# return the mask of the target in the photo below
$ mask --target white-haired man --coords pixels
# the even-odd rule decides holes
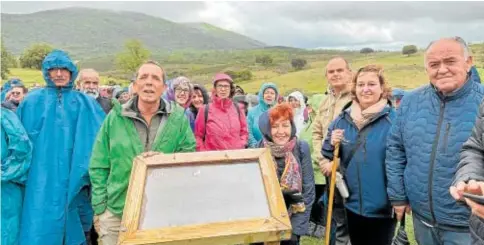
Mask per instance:
[[[469,72],[472,65],[472,58],[465,42],[460,38],[445,38],[432,42],[424,53],[425,67],[430,83],[412,91],[404,96],[391,130],[387,143],[386,163],[388,183],[388,195],[399,220],[405,212],[413,211],[413,220],[416,239],[420,245],[470,244],[470,237],[468,223],[470,212],[464,203],[458,202],[451,197],[449,190],[459,162],[459,154],[464,143],[470,136],[478,113],[478,109],[484,94],[484,88],[470,79]]]

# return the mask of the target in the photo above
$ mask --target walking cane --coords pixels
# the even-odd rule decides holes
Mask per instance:
[[[331,231],[331,226],[333,207],[334,196],[336,180],[336,172],[339,166],[340,162],[339,153],[340,143],[337,143],[335,146],[331,176],[329,194],[328,208],[327,219],[325,239],[325,245],[330,245]]]

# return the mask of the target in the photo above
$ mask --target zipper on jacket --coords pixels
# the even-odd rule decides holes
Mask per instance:
[[[362,185],[360,173],[360,165],[361,164],[357,163],[357,173],[358,177],[359,197],[360,201],[359,202],[360,215],[364,216],[363,215],[363,206],[362,189]],[[367,154],[365,153],[364,153],[365,155]]]
[[[437,128],[437,133],[434,139],[431,155],[431,160],[429,169],[428,190],[430,211],[432,220],[432,225],[436,225],[436,220],[434,211],[433,206],[433,200],[432,196],[433,190],[433,171],[435,162],[439,139],[440,139],[440,134],[443,121],[444,112],[445,106],[445,102],[441,102],[440,107],[440,111],[438,123]]]
[[[147,123],[144,119],[137,116],[134,117],[134,118],[139,121],[145,126],[146,134],[146,139],[144,145],[144,151],[149,151],[152,149],[147,149],[149,142],[149,137],[150,129]]]
[[[447,123],[446,128],[444,139],[443,148],[443,152],[446,153],[448,144],[448,139],[450,131],[451,125],[450,123]]]
[[[59,87],[57,87],[57,98],[59,103],[59,107],[61,105],[62,101],[62,97],[61,88]]]
[[[145,147],[144,145],[145,151],[149,151],[152,149],[147,149],[149,142],[149,135],[150,131],[149,133],[149,128],[145,128],[147,129],[146,131],[147,135],[146,133]]]

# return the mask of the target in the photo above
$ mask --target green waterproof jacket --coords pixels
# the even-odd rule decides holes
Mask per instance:
[[[313,111],[310,115],[309,123],[308,121],[306,128],[301,132],[300,137],[301,139],[306,141],[309,144],[311,153],[312,154],[314,150],[321,151],[321,149],[313,149],[312,137],[313,131],[313,126],[314,118],[321,102],[325,98],[325,94],[316,94],[309,99],[308,104],[312,107]],[[326,184],[325,176],[321,173],[317,159],[312,158],[312,162],[314,173],[315,184],[322,185]]]
[[[132,119],[122,114],[123,107],[118,105],[113,108],[104,121],[96,139],[92,154],[89,168],[89,172],[92,186],[92,204],[95,215],[99,215],[105,212],[106,208],[115,215],[122,217],[133,162],[134,158],[144,152],[144,145],[141,141]],[[179,106],[172,102],[169,103],[165,101],[165,109],[168,117],[162,126],[160,126],[150,150],[167,154],[178,152],[194,152],[196,147],[196,142],[188,121],[184,114],[184,110]]]

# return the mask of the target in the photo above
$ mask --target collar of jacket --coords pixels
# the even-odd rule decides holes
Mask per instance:
[[[349,86],[350,85],[346,86],[346,88],[341,91],[339,95],[336,95],[332,89],[331,89],[329,94],[335,98],[340,98],[344,97],[348,95],[350,95],[351,90],[350,90]]]
[[[222,99],[215,95],[215,92],[212,97],[212,102],[214,106],[224,111],[226,111],[234,104],[231,98]]]
[[[445,95],[439,91],[438,90],[434,85],[430,83],[430,85],[433,90],[435,94],[440,100],[445,101],[450,101],[455,100],[468,95],[474,85],[475,82],[469,77],[467,77],[467,80],[462,87],[459,88],[453,92],[448,94],[449,95]]]
[[[124,104],[122,105],[122,109],[121,114],[124,116],[133,118],[136,117],[141,117],[138,106],[138,96],[135,96]],[[172,113],[173,109],[173,104],[172,104],[168,102],[164,99],[160,99],[160,106],[157,112],[155,113],[161,113],[165,114],[165,113],[169,114]]]
[[[388,114],[389,114],[391,109],[392,109],[392,105],[390,101],[391,100],[388,100],[388,104],[374,117],[366,124],[360,130],[360,131],[372,124],[374,122]],[[351,102],[347,105],[348,107],[345,106],[345,110],[344,108],[342,112],[340,112],[344,115],[342,117],[349,122],[351,122],[356,128],[356,124],[353,122],[353,118],[351,118],[349,107],[351,107]]]
[[[342,112],[344,112],[348,110],[351,106],[353,102],[353,100],[352,100],[349,102],[343,107]],[[387,104],[391,107],[392,107],[392,103],[390,99],[386,99],[388,100],[388,103]]]
[[[392,108],[392,104],[390,100],[388,100],[388,102],[387,106],[385,106],[381,112],[380,112],[367,123],[361,130],[374,122],[385,115],[387,115],[390,111]],[[349,122],[353,122],[353,120],[351,117],[349,108],[350,108],[353,101],[351,101],[343,108],[342,113],[342,117],[349,121]]]

